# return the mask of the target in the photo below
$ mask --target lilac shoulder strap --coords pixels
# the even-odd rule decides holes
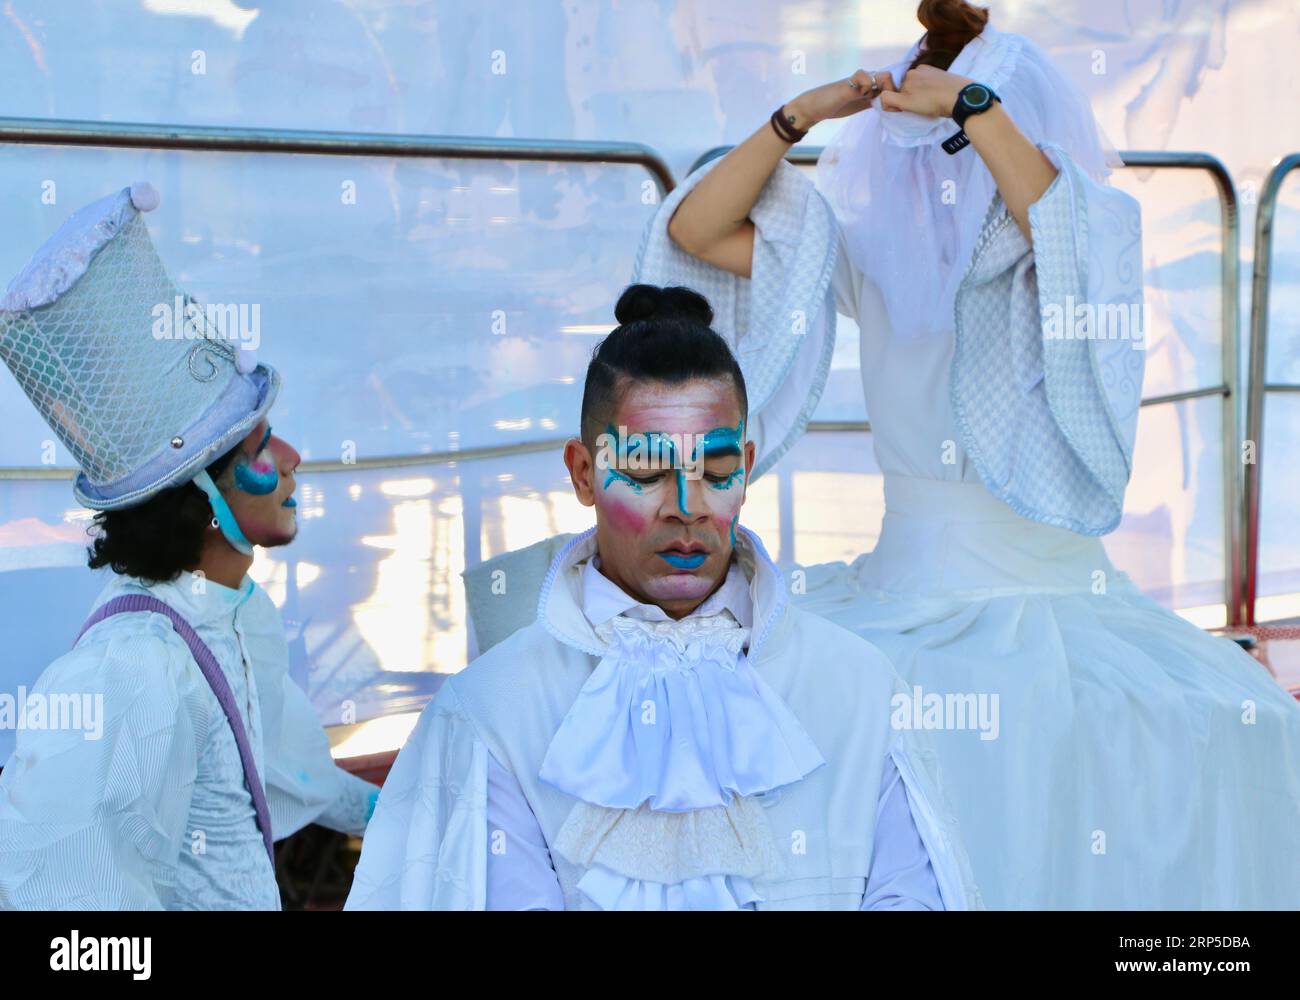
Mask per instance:
[[[146,611],[158,613],[168,617],[175,631],[187,644],[199,668],[221,706],[232,729],[244,771],[245,780],[252,796],[258,824],[274,870],[275,860],[269,811],[263,786],[234,696],[215,656],[190,625],[175,609],[150,595],[133,594],[113,598],[96,609],[85,623],[77,637],[77,643],[90,628],[111,616],[123,613]]]

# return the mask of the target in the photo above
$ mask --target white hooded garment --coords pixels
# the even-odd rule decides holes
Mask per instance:
[[[541,589],[536,620],[499,640],[464,671],[449,678],[422,716],[386,781],[356,874],[348,909],[483,909],[489,907],[490,857],[525,849],[549,858],[556,878],[555,903],[521,885],[510,896],[568,908],[859,909],[871,878],[879,780],[887,761],[896,766],[945,909],[982,905],[938,788],[933,753],[919,735],[891,728],[889,715],[898,680],[879,653],[847,632],[788,606],[784,581],[752,534],[739,528],[736,552],[752,604],[752,632],[712,617],[640,624],[619,615],[608,624],[632,638],[631,648],[583,614],[584,575],[595,552],[594,530],[574,537],[554,556]],[[660,630],[749,635],[748,653],[732,662],[717,647],[688,642],[681,661],[648,634]],[[492,823],[490,793],[514,784],[519,813],[532,812],[537,830],[525,846]],[[546,555],[545,545],[506,555],[510,581],[527,575],[520,563]],[[733,793],[699,808],[719,787],[709,781],[718,774]],[[517,606],[515,594],[494,604]],[[646,719],[647,699],[659,713]],[[475,619],[493,612],[481,604]]]
[[[861,371],[877,461],[884,474],[886,511],[877,548],[851,562],[809,566],[803,606],[871,640],[921,696],[988,696],[1001,706],[998,738],[985,741],[941,718],[933,735],[946,788],[986,904],[1002,908],[1300,907],[1300,707],[1236,644],[1203,632],[1145,597],[1109,562],[1099,537],[1118,523],[1132,458],[1144,356],[1130,340],[1061,338],[1048,319],[1073,304],[1124,308],[1141,303],[1140,219],[1136,202],[1103,183],[1096,132],[1078,117],[1078,95],[1027,40],[989,30],[962,53],[952,70],[994,85],[1007,111],[1059,168],[1059,176],[1030,211],[1031,241],[1016,226],[973,147],[950,157],[935,144],[956,130],[951,121],[916,123],[871,110],[853,117],[821,162],[828,203],[794,167],[782,163],[755,205],[754,280],[740,279],[685,255],[666,235],[667,220],[708,164],[675,190],[648,228],[634,280],[691,286],[728,305],[715,328],[735,346],[744,371],[784,377],[766,396],[760,454],[779,455],[804,428],[803,405],[821,393],[836,307],[861,327]],[[762,336],[773,312],[807,318],[795,356],[788,341]],[[960,212],[944,215],[945,177],[956,171]],[[964,221],[949,234],[905,230],[937,218]],[[932,245],[933,260],[902,252],[919,241]],[[828,282],[816,283],[818,259],[833,261]],[[826,251],[827,216],[839,231]]]
[[[166,617],[150,611],[113,615],[89,629],[78,645],[43,671],[29,695],[52,705],[54,696],[71,696],[91,706],[78,727],[19,729],[16,748],[0,774],[0,909],[280,909],[280,898],[230,724],[189,649]],[[184,572],[175,582],[150,584],[115,574],[96,602],[96,607],[120,595],[150,594],[180,613],[214,654],[235,698],[266,793],[274,838],[281,840],[312,821],[346,833],[362,834],[379,789],[334,765],[324,731],[303,690],[290,678],[283,622],[268,594],[247,577],[238,591]]]

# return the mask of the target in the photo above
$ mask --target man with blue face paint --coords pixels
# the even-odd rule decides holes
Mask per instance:
[[[549,561],[536,603],[527,579],[539,545],[483,564],[479,572],[505,575],[508,597],[470,602],[480,644],[494,633],[491,617],[535,606],[535,617],[444,683],[389,773],[354,880],[349,909],[933,909],[978,907],[979,897],[936,791],[939,782],[914,734],[893,730],[889,718],[898,680],[879,651],[836,626],[791,608],[785,581],[754,534],[739,523],[756,449],[747,432],[746,384],[733,355],[711,327],[708,302],[689,289],[632,286],[616,306],[620,326],[598,346],[587,373],[579,437],[568,441],[564,455],[577,498],[595,511],[595,527],[573,538]]]
[[[0,356],[81,469],[73,493],[96,514],[90,565],[114,570],[72,650],[51,664],[34,684],[30,699],[77,698],[95,708],[94,730],[23,728],[0,776],[0,909],[279,909],[273,842],[312,822],[360,835],[377,798],[377,788],[335,767],[316,713],[289,674],[283,623],[269,596],[247,576],[256,547],[286,546],[296,536],[295,449],[273,433],[267,417],[281,383],[278,374],[214,330],[197,339],[158,338],[153,325],[160,310],[182,300],[158,258],[141,213],[155,207],[159,197],[148,185],[136,185],[100,200],[72,216],[12,283],[0,307]]]

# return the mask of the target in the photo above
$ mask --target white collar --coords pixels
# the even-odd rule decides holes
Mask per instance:
[[[597,656],[605,655],[607,645],[597,634],[583,611],[584,564],[596,553],[596,529],[593,527],[569,540],[553,559],[539,593],[537,620],[554,638],[567,645]],[[766,647],[767,640],[777,635],[788,613],[787,583],[780,571],[771,560],[757,535],[737,524],[734,560],[747,580],[752,622],[749,650],[751,658]]]
[[[221,620],[230,622],[256,591],[256,583],[245,574],[239,589],[233,589],[188,571],[183,571],[175,580],[151,583],[135,577],[115,574],[102,591],[96,607],[119,594],[128,592],[147,593],[162,601],[180,614],[193,628]]]
[[[596,544],[593,529],[571,541],[554,559],[539,601],[541,623],[559,640],[600,657],[553,738],[539,772],[541,780],[585,802],[604,808],[685,811],[728,804],[735,795],[751,795],[795,781],[825,762],[802,725],[755,668],[753,660],[764,639],[786,615],[785,583],[754,534],[738,527],[735,564],[737,587],[748,572],[744,593],[751,596],[755,630],[722,616],[692,615],[675,623],[658,608],[659,619],[637,621],[621,613],[640,605],[591,566]],[[586,585],[591,585],[600,616],[610,612],[597,630],[581,609]],[[719,588],[714,605],[746,604],[732,589]]]
[[[599,554],[595,554],[582,567],[582,609],[585,616],[594,628],[619,615],[650,621],[665,621],[672,619],[659,605],[642,603],[629,595],[601,571]],[[743,628],[751,628],[753,619],[752,604],[748,583],[734,556],[722,584],[686,617],[717,615],[725,610],[731,613]]]

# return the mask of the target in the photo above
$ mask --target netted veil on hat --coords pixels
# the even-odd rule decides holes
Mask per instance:
[[[160,491],[187,482],[252,431],[272,405],[280,387],[280,377],[270,366],[258,365],[239,340],[206,324],[201,307],[170,281],[140,213],[156,208],[159,196],[149,184],[135,184],[84,207],[69,218],[9,286],[0,304],[0,357],[80,468],[73,490],[79,502],[92,509],[118,509],[140,504]],[[178,304],[191,322],[187,331],[180,315],[159,336],[158,307],[173,311]]]

